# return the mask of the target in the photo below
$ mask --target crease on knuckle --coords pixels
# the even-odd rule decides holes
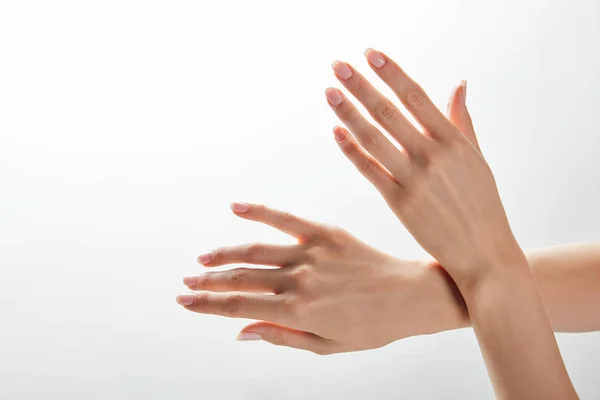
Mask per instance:
[[[197,281],[194,287],[205,287],[209,285],[211,280],[212,272],[204,272],[206,273],[199,274],[197,278]]]
[[[292,213],[288,212],[283,212],[280,217],[279,220],[279,226],[285,226],[294,221],[295,217]]]
[[[248,260],[256,260],[264,251],[264,246],[261,244],[257,243],[253,243],[247,245],[244,250],[246,256]]]
[[[215,264],[223,261],[225,252],[225,249],[221,247],[217,248],[214,248],[211,252],[211,264]]]
[[[225,311],[230,317],[234,317],[240,315],[243,309],[243,300],[241,296],[237,294],[232,294],[227,297],[225,304]]]
[[[284,336],[282,332],[278,330],[275,330],[270,333],[268,337],[268,341],[274,345],[279,346],[286,346],[286,341]]]
[[[236,290],[240,289],[242,288],[247,276],[247,270],[242,268],[238,268],[233,270],[232,271],[229,278],[231,282],[231,286]]]
[[[385,100],[378,104],[376,108],[376,116],[382,120],[388,122],[393,122],[397,120],[399,111],[397,109],[389,100]]]
[[[364,148],[369,151],[376,150],[380,148],[380,141],[377,135],[373,132],[368,132],[363,135],[362,139],[362,143]]]
[[[203,308],[207,306],[209,298],[208,299],[209,294],[206,292],[201,292],[196,294],[193,305],[199,308]]]
[[[406,101],[409,106],[416,108],[421,107],[426,101],[426,97],[422,89],[418,87],[412,87],[408,92],[406,96]]]
[[[377,170],[377,167],[374,161],[370,158],[366,158],[362,163],[361,169],[362,169],[367,176],[374,176]]]

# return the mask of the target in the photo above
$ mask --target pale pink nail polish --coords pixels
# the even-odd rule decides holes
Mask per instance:
[[[334,135],[337,142],[342,142],[347,136],[347,134],[345,130],[340,127],[336,126],[333,131],[334,131]]]
[[[342,97],[340,93],[337,89],[333,88],[328,88],[325,92],[326,96],[328,100],[333,106],[337,106],[342,103]]]
[[[365,55],[370,64],[371,64],[377,68],[379,68],[383,67],[386,63],[386,61],[382,55],[374,49],[369,48],[365,50]]]
[[[197,277],[184,277],[183,280],[184,285],[188,286],[189,287],[197,285],[198,279]]]
[[[249,341],[262,340],[262,336],[260,334],[251,332],[242,332],[237,336],[236,340],[241,341]]]
[[[332,67],[337,76],[345,80],[349,79],[352,75],[352,72],[350,68],[344,63],[340,61],[337,60],[333,62]]]
[[[176,300],[180,305],[184,306],[188,306],[193,304],[195,297],[195,295],[191,294],[184,294],[177,296]]]
[[[244,213],[248,212],[250,207],[249,204],[245,203],[232,203],[231,205],[231,209],[233,212]]]
[[[460,84],[462,87],[462,88],[461,98],[463,105],[466,104],[467,86],[467,81],[463,79]]]
[[[204,265],[208,264],[212,259],[212,253],[205,253],[207,254],[200,255],[198,258],[198,262]]]

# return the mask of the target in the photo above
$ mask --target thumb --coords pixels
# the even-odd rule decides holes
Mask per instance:
[[[453,90],[448,103],[447,112],[447,116],[480,152],[481,151],[469,112],[466,105],[466,96],[467,84],[466,80],[462,80],[460,84]]]
[[[240,341],[262,340],[278,346],[283,346],[310,351],[320,355],[324,355],[334,353],[333,341],[323,338],[312,333],[293,329],[268,322],[263,321],[254,323],[243,328],[236,339]]]

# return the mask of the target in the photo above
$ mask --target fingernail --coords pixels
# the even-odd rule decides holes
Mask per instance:
[[[345,80],[349,79],[352,75],[352,72],[350,68],[344,63],[338,60],[337,60],[333,62],[332,67],[335,73],[341,78]]]
[[[334,130],[334,135],[337,142],[342,142],[347,136],[347,134],[345,130],[338,126],[335,126],[333,132]]]
[[[241,341],[249,341],[262,340],[262,336],[260,334],[251,332],[242,332],[237,336],[236,340]]]
[[[466,104],[467,86],[467,81],[463,79],[461,82],[462,89],[461,98],[463,104]]]
[[[184,277],[183,280],[184,285],[188,286],[188,287],[197,285],[198,279],[197,277]]]
[[[204,265],[208,264],[212,259],[212,253],[205,253],[207,254],[200,255],[198,258],[198,262]]]
[[[333,88],[328,88],[325,92],[327,98],[330,103],[334,106],[338,106],[342,101],[342,97],[340,93],[337,89]]]
[[[384,58],[380,53],[375,50],[371,48],[367,48],[365,52],[365,55],[367,59],[371,64],[377,68],[381,68],[382,67],[386,64],[386,60]]]
[[[177,296],[176,300],[179,304],[183,306],[187,306],[192,305],[194,301],[195,295],[191,294],[184,294]]]
[[[250,207],[249,204],[245,203],[232,203],[231,205],[231,209],[233,212],[244,213],[248,212]]]

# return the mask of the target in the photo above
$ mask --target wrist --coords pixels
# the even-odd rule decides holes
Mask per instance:
[[[418,311],[426,318],[427,322],[423,327],[421,334],[431,334],[449,330],[464,328],[470,326],[470,321],[465,302],[461,293],[453,280],[443,267],[435,260],[422,260],[417,261],[419,273],[415,278],[415,284],[421,304]]]
[[[498,260],[490,260],[469,277],[462,280],[457,285],[462,295],[468,309],[471,310],[482,297],[495,297],[494,293],[509,293],[518,287],[526,287],[536,286],[535,279],[532,271],[525,256],[520,257],[517,253],[509,257]]]
[[[487,251],[471,252],[468,259],[463,261],[458,267],[445,268],[450,271],[459,271],[452,273],[452,276],[465,301],[482,286],[486,286],[490,284],[500,285],[505,284],[509,284],[514,277],[518,276],[522,276],[523,272],[531,273],[527,258],[525,254],[513,237],[508,242],[502,245],[498,244],[489,247]]]

